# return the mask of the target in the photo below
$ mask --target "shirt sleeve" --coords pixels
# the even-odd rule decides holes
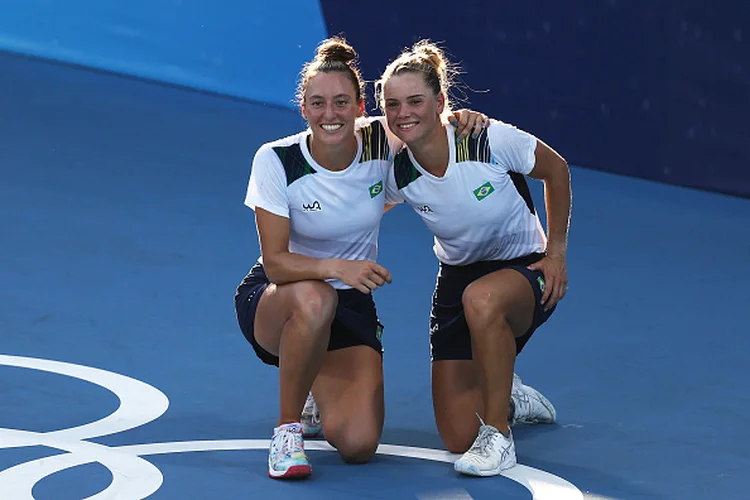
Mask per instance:
[[[392,162],[388,169],[385,184],[385,204],[390,205],[403,203],[405,200],[398,189],[395,176],[395,171]]]
[[[509,124],[493,119],[488,129],[488,136],[493,159],[495,163],[506,170],[528,175],[533,169],[535,165],[535,154],[537,143],[536,137]]]
[[[258,151],[253,160],[250,177],[245,199],[245,204],[252,209],[260,208],[279,216],[289,218],[289,206],[285,171],[277,155],[270,146],[264,145]]]
[[[397,151],[403,147],[403,143],[392,133],[388,127],[386,118],[382,116],[359,118],[357,123],[361,127],[366,126],[377,120],[385,130],[389,148],[389,164],[385,178],[385,184],[384,188],[385,194],[385,204],[390,205],[402,203],[405,201],[398,190],[395,178],[393,166],[393,160]]]

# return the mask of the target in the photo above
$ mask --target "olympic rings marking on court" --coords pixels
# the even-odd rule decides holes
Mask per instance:
[[[90,382],[114,393],[121,400],[118,409],[102,419],[76,427],[48,432],[35,432],[0,428],[0,449],[41,446],[68,452],[30,461],[0,471],[0,490],[9,498],[20,500],[34,500],[32,490],[37,483],[51,475],[83,464],[98,463],[109,469],[113,479],[107,488],[84,500],[103,500],[107,498],[142,499],[154,494],[161,486],[164,480],[161,471],[142,456],[205,451],[242,450],[268,450],[270,440],[228,440],[155,443],[112,447],[91,442],[86,440],[123,432],[150,423],[165,413],[169,405],[168,397],[157,389],[141,381],[122,375],[91,367],[56,361],[16,356],[0,355],[0,364],[49,372]],[[519,464],[502,475],[522,485],[531,492],[534,500],[583,500],[583,494],[578,488],[564,479],[544,471]],[[456,455],[439,450],[382,444],[378,447],[377,454],[451,463],[456,460]],[[309,450],[335,451],[328,443],[320,441],[307,441],[304,446]]]

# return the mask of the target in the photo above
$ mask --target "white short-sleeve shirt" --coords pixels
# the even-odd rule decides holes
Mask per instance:
[[[331,171],[319,165],[313,158],[308,147],[309,130],[265,144],[259,149],[254,158],[244,204],[254,210],[259,208],[289,219],[290,227],[289,251],[315,258],[337,258],[351,260],[377,260],[379,227],[386,203],[396,203],[386,199],[384,185],[391,167],[395,149],[400,144],[387,132],[382,118],[366,118],[357,120],[357,153],[351,164],[343,171]],[[350,288],[340,281],[332,279],[328,282],[338,289]]]
[[[534,206],[525,177],[534,169],[537,138],[513,126],[493,119],[490,126],[475,139],[470,137],[457,144],[455,130],[450,124],[446,126],[450,156],[448,167],[443,177],[437,177],[424,170],[405,146],[395,157],[394,165],[386,185],[389,199],[410,204],[434,235],[434,253],[441,262],[451,265],[463,265],[486,260],[509,260],[545,250],[547,240]]]

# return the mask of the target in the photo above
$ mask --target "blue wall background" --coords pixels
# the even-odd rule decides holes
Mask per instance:
[[[283,106],[291,106],[300,65],[311,58],[318,42],[329,34],[344,32],[360,53],[365,77],[374,81],[385,66],[403,47],[423,37],[443,42],[466,72],[462,79],[472,89],[485,92],[467,91],[468,105],[533,132],[559,150],[571,163],[629,175],[750,197],[750,3],[745,0],[605,0],[501,2],[403,2],[399,0],[379,0],[377,4],[355,5],[343,0],[280,0],[273,2],[229,0],[0,0],[0,49],[64,61]]]
[[[572,163],[667,182],[750,196],[750,2],[746,0],[579,0],[573,3],[559,0],[434,2],[403,2],[399,0],[379,0],[377,9],[346,9],[344,0],[321,0],[330,33],[344,32],[360,53],[366,78],[377,79],[384,67],[405,46],[423,37],[443,42],[466,72],[462,79],[470,87],[487,93],[467,92],[472,107],[532,131],[558,149]]]
[[[269,2],[243,0],[0,0],[0,49],[83,65],[283,106],[291,106],[298,72],[302,63],[307,60],[319,41],[327,35],[318,1],[302,0],[276,0]]]

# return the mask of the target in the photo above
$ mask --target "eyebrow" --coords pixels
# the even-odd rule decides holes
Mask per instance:
[[[339,94],[334,96],[333,95],[333,99],[338,99],[343,97],[350,98],[351,98],[351,96],[347,94]],[[308,97],[311,99],[325,99],[325,97],[320,95],[312,95]]]
[[[417,97],[424,97],[424,94],[415,94],[413,95],[407,96],[406,99],[411,99]],[[386,101],[391,100],[397,100],[399,99],[393,97],[391,98],[386,98]]]

